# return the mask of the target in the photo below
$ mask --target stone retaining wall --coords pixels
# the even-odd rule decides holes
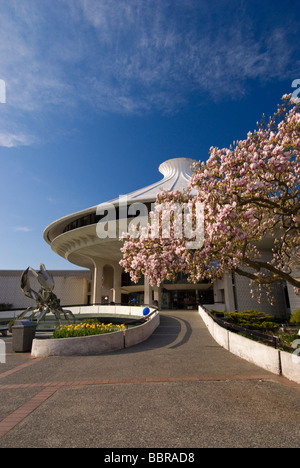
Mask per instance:
[[[282,375],[288,379],[300,384],[300,356],[288,353],[257,342],[232,332],[222,327],[215,322],[200,305],[199,307],[199,313],[210,333],[217,343],[232,353],[266,370],[278,375]]]
[[[73,355],[97,355],[130,347],[144,341],[149,338],[160,323],[160,317],[158,311],[150,316],[148,320],[144,323],[123,331],[123,330],[111,333],[83,337],[52,339],[46,338],[37,338],[33,340],[31,353],[32,357],[62,356]],[[119,309],[119,314],[125,315],[125,311]],[[90,310],[85,313],[97,313]],[[130,315],[131,310],[127,310],[127,315]],[[106,314],[113,315],[111,311]],[[135,311],[139,308],[134,307]]]

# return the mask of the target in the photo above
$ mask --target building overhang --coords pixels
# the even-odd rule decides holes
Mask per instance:
[[[106,205],[112,205],[117,206],[125,202],[129,205],[137,202],[140,203],[150,203],[155,201],[158,193],[162,191],[169,191],[182,190],[186,188],[192,175],[192,164],[196,162],[195,160],[188,158],[175,158],[163,162],[159,167],[159,171],[164,177],[159,181],[146,187],[139,189],[121,197],[91,207],[65,216],[53,222],[46,227],[43,234],[44,240],[51,245],[55,238],[63,233],[66,227],[77,220],[97,213],[97,211]]]

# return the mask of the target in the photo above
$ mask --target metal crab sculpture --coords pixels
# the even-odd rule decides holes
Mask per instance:
[[[62,314],[68,321],[71,319],[75,322],[75,317],[71,311],[62,309],[60,301],[53,292],[54,286],[54,280],[52,275],[45,268],[44,264],[40,264],[40,270],[36,270],[29,266],[22,274],[20,280],[20,284],[24,295],[36,301],[36,306],[29,307],[18,316],[18,319],[22,319],[30,312],[32,312],[31,317],[32,320],[37,319],[37,324],[44,318],[47,313],[52,313],[60,323]],[[30,282],[28,277],[29,269],[37,279],[42,288],[37,292],[31,288]]]

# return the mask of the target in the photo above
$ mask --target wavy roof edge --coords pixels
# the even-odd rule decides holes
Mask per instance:
[[[175,159],[170,159],[160,164],[159,171],[165,177],[155,183],[124,195],[128,201],[142,200],[146,201],[155,199],[159,191],[174,191],[178,190],[180,191],[186,188],[193,173],[191,168],[193,163],[197,162],[196,160],[189,158],[173,158]],[[103,204],[108,203],[114,203],[120,199],[116,198],[108,202],[104,202]]]
[[[186,188],[193,173],[192,166],[197,160],[189,158],[174,158],[165,161],[159,165],[159,171],[164,177],[157,182],[150,185],[121,196],[121,198],[119,197],[70,214],[60,218],[54,221],[47,226],[44,231],[43,236],[47,243],[51,243],[48,236],[50,231],[62,223],[68,223],[80,216],[87,215],[96,211],[99,206],[104,206],[108,204],[112,204],[119,203],[122,198],[128,202],[138,202],[155,200],[157,194],[161,191],[180,191]]]

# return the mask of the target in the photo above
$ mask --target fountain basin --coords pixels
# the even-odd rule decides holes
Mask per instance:
[[[160,321],[159,312],[150,309],[150,313],[153,312],[145,322],[141,324],[131,328],[114,332],[97,335],[80,337],[55,339],[51,338],[35,338],[32,344],[31,355],[35,358],[39,357],[56,356],[85,355],[96,355],[119,350],[133,346],[148,339],[159,325]],[[119,316],[130,315],[124,313],[121,306],[119,306],[119,314],[114,314]],[[91,305],[87,313],[92,314]],[[135,313],[135,317],[141,315]],[[138,308],[134,307],[136,313]],[[134,314],[130,314],[132,318]]]

